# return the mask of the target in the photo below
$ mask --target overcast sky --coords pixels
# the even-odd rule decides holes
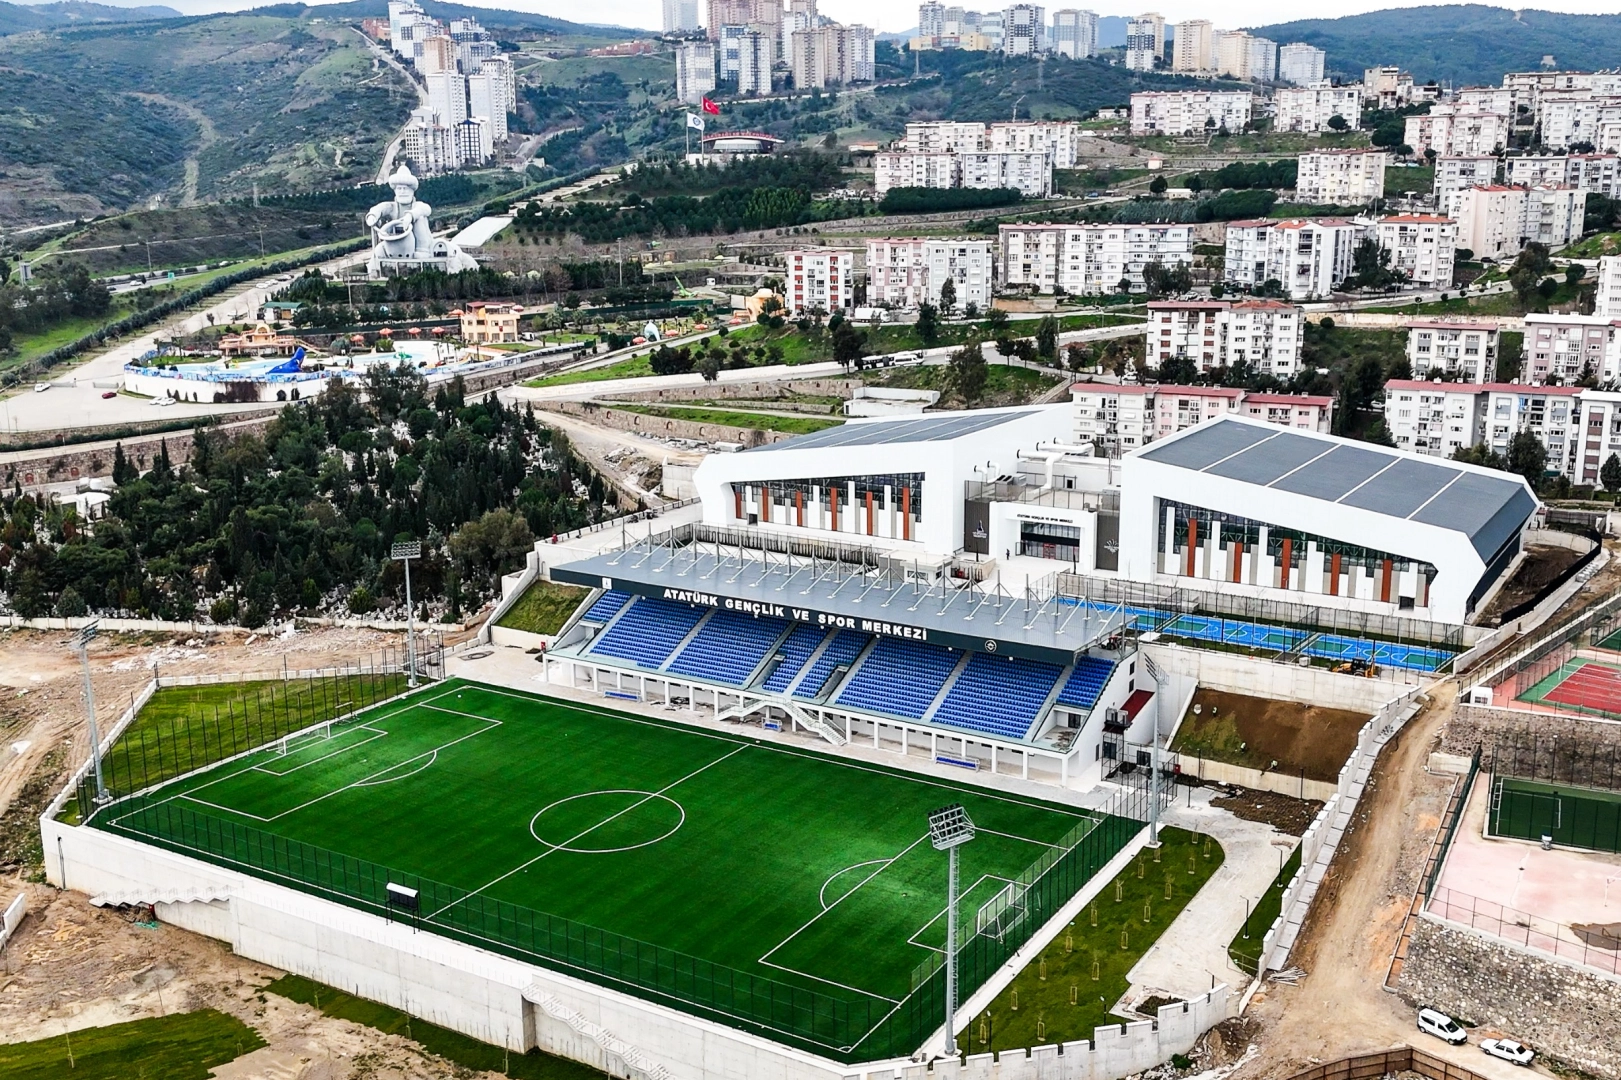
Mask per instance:
[[[1193,0],[1166,0],[1139,8],[1092,6],[1099,15],[1129,16],[1145,10],[1159,12],[1169,20],[1211,18],[1221,29],[1263,25],[1300,18],[1329,18],[1394,7],[1426,6],[1418,0],[1410,3],[1399,0],[1316,0],[1311,4],[1279,3],[1274,0],[1225,0],[1219,6]],[[531,11],[568,20],[656,29],[660,28],[662,7],[659,0],[599,0],[587,5],[561,0],[502,0],[485,6]],[[821,0],[820,12],[841,21],[875,26],[880,32],[898,32],[917,26],[916,0]],[[147,3],[162,3],[188,14],[249,8],[266,0],[102,0],[130,7]],[[1539,0],[1533,6],[1538,9],[1590,14],[1614,14],[1621,5],[1615,0]],[[1048,13],[1060,7],[1086,7],[1085,2],[1047,1]],[[990,11],[1003,0],[975,3],[970,0],[964,6]],[[1523,7],[1528,5],[1498,4],[1504,7]]]

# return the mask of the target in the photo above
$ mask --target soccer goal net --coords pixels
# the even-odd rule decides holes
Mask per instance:
[[[325,721],[278,739],[270,746],[271,751],[278,756],[285,756],[297,752],[306,746],[330,740],[333,733],[333,721]]]
[[[1027,910],[1024,900],[1029,887],[1020,881],[1011,881],[978,909],[976,920],[976,932],[1000,940],[1017,928],[1024,920]]]

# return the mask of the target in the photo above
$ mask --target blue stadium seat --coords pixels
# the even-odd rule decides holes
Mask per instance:
[[[930,719],[930,723],[1012,739],[1021,739],[1025,737],[1062,672],[1061,667],[1048,663],[1021,658],[975,652]]]
[[[1071,674],[1057,698],[1057,703],[1080,709],[1090,709],[1094,707],[1115,666],[1116,662],[1095,656],[1083,656],[1075,664]]]
[[[644,597],[626,609],[616,622],[594,641],[588,652],[630,661],[642,667],[658,669],[709,609]]]
[[[583,622],[607,623],[631,598],[631,594],[614,590],[609,590],[602,593],[582,617]]]
[[[796,626],[779,650],[783,659],[761,685],[760,689],[774,694],[784,692],[828,633],[824,628],[801,624]]]
[[[839,695],[838,704],[914,719],[920,719],[963,654],[959,650],[893,638],[880,638],[872,651]]]
[[[809,669],[794,691],[794,697],[808,700],[817,697],[827,679],[839,665],[851,663],[871,639],[869,635],[849,630],[839,630],[824,652]]]
[[[788,628],[784,619],[754,616],[736,612],[717,610],[666,668],[669,673],[733,685],[744,684]]]

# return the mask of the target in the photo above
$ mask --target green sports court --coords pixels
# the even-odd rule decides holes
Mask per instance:
[[[962,803],[979,831],[961,853],[962,993],[971,992],[1138,832],[1139,822],[866,764],[788,745],[453,679],[124,797],[97,810],[91,824],[581,977],[848,1062],[911,1054],[942,1021],[947,861],[928,841],[926,815],[945,804]]]
[[[1616,792],[1549,783],[1501,775],[1494,780],[1490,810],[1490,831],[1493,836],[1536,841],[1547,835],[1557,845],[1612,853],[1621,852],[1621,792]]]

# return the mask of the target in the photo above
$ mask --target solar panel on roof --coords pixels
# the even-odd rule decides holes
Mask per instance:
[[[1341,444],[1309,464],[1269,485],[1275,489],[1334,502],[1391,464],[1395,457],[1369,449]]]
[[[1329,451],[1330,447],[1322,441],[1284,432],[1203,470],[1209,473],[1245,482],[1266,485]]]
[[[1025,409],[1012,412],[930,416],[899,420],[845,425],[775,443],[752,448],[749,453],[789,449],[793,450],[853,446],[945,441],[971,434],[1031,415],[1038,410]]]
[[[1219,461],[1262,441],[1276,437],[1281,432],[1241,423],[1216,422],[1193,428],[1189,434],[1156,446],[1151,445],[1141,456],[1152,461],[1187,468],[1202,470]]]
[[[1344,504],[1402,518],[1407,517],[1437,495],[1461,475],[1458,470],[1440,465],[1397,457],[1389,466],[1340,500]]]

